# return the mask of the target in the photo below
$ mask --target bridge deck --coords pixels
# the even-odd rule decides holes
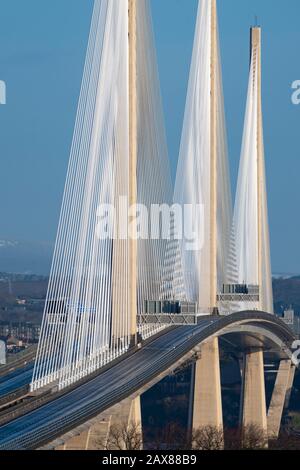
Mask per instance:
[[[239,315],[224,318],[216,317],[203,318],[197,326],[183,326],[169,331],[118,364],[86,383],[45,405],[5,425],[0,428],[0,449],[32,449],[37,448],[53,440],[68,431],[94,417],[138,390],[174,364],[198,344],[231,322],[237,321],[241,318],[247,318],[244,313],[244,317]],[[279,329],[282,333],[282,339],[288,341],[293,339],[292,335],[282,322],[273,317],[274,327]],[[256,321],[263,315],[270,319],[271,315],[251,313],[251,318]]]

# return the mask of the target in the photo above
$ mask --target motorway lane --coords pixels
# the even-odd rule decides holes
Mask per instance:
[[[134,354],[97,377],[38,409],[5,425],[0,428],[0,449],[36,448],[44,443],[49,442],[66,431],[103,411],[113,404],[124,398],[149,381],[162,370],[164,370],[183,355],[182,351],[188,350],[191,342],[197,343],[197,336],[208,326],[217,320],[203,319],[198,326],[185,326],[172,330],[156,339]]]

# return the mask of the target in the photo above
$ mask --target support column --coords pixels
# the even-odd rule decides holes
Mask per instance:
[[[243,378],[241,402],[241,424],[244,429],[250,426],[256,426],[267,435],[267,420],[266,399],[265,390],[264,367],[263,350],[259,350],[257,351],[253,351],[247,352],[244,356]]]
[[[194,404],[194,396],[195,382],[195,378],[196,362],[191,364],[191,370],[190,387],[189,396],[188,417],[188,423],[187,427],[188,431],[188,435],[193,429],[193,424]]]
[[[104,450],[107,445],[111,428],[115,426],[119,427],[127,425],[128,429],[132,426],[137,426],[138,432],[142,433],[142,425],[141,412],[140,397],[138,397],[133,400],[128,399],[114,407],[114,413],[109,418],[104,420],[99,415],[99,420],[89,428],[81,433],[73,436],[62,445],[56,448],[56,450]]]
[[[83,450],[87,450],[88,440],[89,442],[89,436],[90,430],[87,430],[79,435],[75,436],[68,441],[68,442],[61,446],[55,449],[58,450],[77,450],[75,451]]]
[[[128,425],[138,425],[140,429],[141,432],[142,430],[142,423],[141,406],[141,402],[140,397],[138,397],[131,401],[130,413],[129,414]]]
[[[106,438],[106,442],[102,443],[104,450],[110,437],[110,431],[114,426],[121,431],[119,441],[119,445],[123,447],[122,451],[123,450],[131,450],[126,448],[126,442],[122,442],[122,434],[124,429],[130,430],[133,426],[136,433],[142,434],[142,427],[141,406],[140,397],[136,397],[134,400],[127,399],[120,403],[120,405],[115,408],[115,412],[111,417],[108,428]],[[114,446],[114,442],[110,442],[110,446]],[[119,447],[114,450],[121,450]]]
[[[207,343],[201,345],[201,349],[200,358],[197,360],[195,370],[194,394],[193,403],[193,429],[197,429],[209,426],[215,427],[219,429],[223,429],[222,403],[221,392],[219,353],[218,338],[214,338]]]
[[[289,377],[289,379],[287,391],[285,400],[284,409],[287,409],[289,406],[291,396],[294,380],[296,369],[296,367],[292,362]]]
[[[278,371],[270,405],[268,412],[268,417],[267,421],[268,425],[268,437],[276,439],[279,435],[282,417],[288,391],[288,390],[292,385],[290,381],[292,375],[293,377],[291,361],[289,360],[281,360]]]
[[[121,163],[117,161],[115,165],[115,209],[116,213],[115,228],[115,233],[116,237],[113,242],[112,273],[112,311],[113,312],[112,327],[113,346],[117,349],[122,347],[121,342],[124,336],[124,331],[130,335],[132,346],[137,343],[137,265],[136,214],[129,208],[135,208],[137,201],[137,49],[137,0],[128,0],[128,36],[129,70],[128,92],[129,106],[129,181],[124,180],[124,172]],[[123,197],[127,192],[127,185],[129,185],[129,200],[125,202],[129,204],[128,213],[129,219],[128,240],[121,239],[119,235],[125,229],[119,226],[119,222],[120,213],[127,210],[127,207],[119,207],[120,202],[119,197]],[[127,323],[131,331],[127,331],[123,323],[125,314],[127,317]],[[124,263],[123,258],[128,248],[128,266]],[[128,287],[125,288],[126,283],[124,281],[127,277],[128,274]]]

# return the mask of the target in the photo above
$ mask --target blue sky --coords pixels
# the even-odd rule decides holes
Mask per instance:
[[[1,160],[0,183],[0,238],[34,241],[53,242],[55,236],[64,183],[87,42],[93,0],[0,0],[0,80],[5,80],[7,85],[7,106],[0,106],[0,150]],[[300,78],[299,46],[300,42],[300,0],[219,0],[219,15],[230,160],[233,184],[235,185],[240,149],[248,74],[249,52],[249,28],[256,14],[263,29],[263,100],[273,272],[300,273],[299,231],[300,227],[299,206],[299,176],[300,172],[299,141],[300,107],[291,104],[291,83]],[[169,148],[173,174],[175,174],[191,56],[198,0],[151,0]]]

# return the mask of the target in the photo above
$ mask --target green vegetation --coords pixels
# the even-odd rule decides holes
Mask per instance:
[[[292,411],[294,412],[290,412],[289,415],[291,418],[291,426],[296,430],[300,430],[300,412]]]

